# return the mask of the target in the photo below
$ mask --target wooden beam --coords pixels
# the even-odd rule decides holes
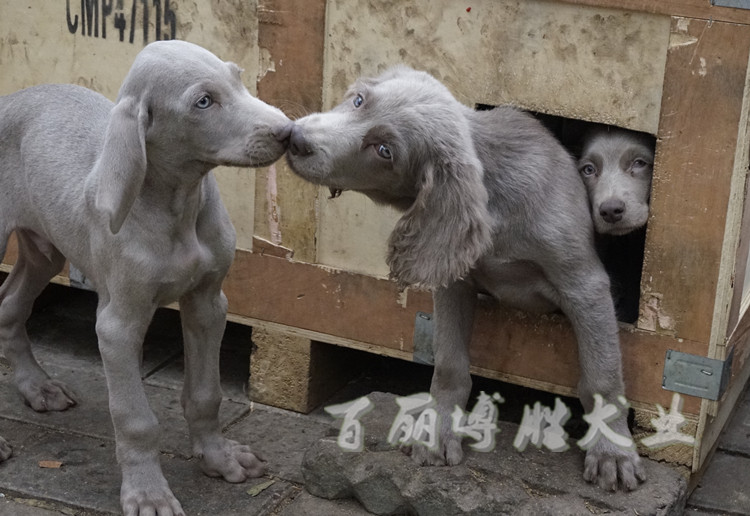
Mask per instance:
[[[653,321],[639,320],[639,326],[694,341],[708,343],[711,335],[727,213],[750,47],[750,31],[745,26],[697,20],[674,19],[667,61],[656,156],[642,285],[641,313],[654,313]]]
[[[259,19],[259,44],[261,56],[261,73],[257,87],[259,98],[281,109],[292,119],[321,110],[323,81],[323,54],[325,34],[325,0],[261,0],[258,7]],[[256,234],[293,248],[298,259],[313,262],[316,257],[316,225],[315,204],[319,188],[299,178],[288,169],[285,160],[280,160],[268,171],[258,173],[256,184]],[[274,229],[265,227],[264,223],[271,216],[274,221]],[[277,192],[269,197],[269,189]]]
[[[711,4],[711,0],[557,0],[566,3],[590,6],[604,7],[672,16],[700,19],[708,21],[717,21],[741,24],[750,24],[750,10],[716,6]]]

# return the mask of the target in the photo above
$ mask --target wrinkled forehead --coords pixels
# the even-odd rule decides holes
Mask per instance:
[[[390,107],[407,106],[417,107],[421,105],[431,105],[445,103],[454,100],[452,95],[446,87],[432,76],[425,72],[414,70],[405,66],[396,66],[375,77],[361,78],[354,82],[349,88],[346,94],[347,98],[357,94],[364,94],[368,103],[386,104]]]
[[[155,83],[168,85],[173,88],[181,85],[185,87],[200,82],[217,80],[238,86],[242,85],[240,77],[241,69],[233,63],[223,61],[205,48],[183,41],[174,40],[155,42],[147,45],[137,56],[123,85],[124,90],[128,84],[137,87]]]
[[[595,154],[601,155],[604,159],[618,159],[621,155],[625,155],[635,157],[639,156],[653,158],[654,153],[653,146],[646,138],[636,134],[629,134],[617,132],[610,133],[602,132],[590,139],[584,150],[583,155],[587,156]]]

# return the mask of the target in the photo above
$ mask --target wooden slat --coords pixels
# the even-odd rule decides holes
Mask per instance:
[[[224,289],[230,303],[229,310],[232,315],[288,326],[335,337],[335,343],[346,346],[348,339],[374,348],[409,353],[413,351],[414,322],[417,311],[433,311],[429,292],[415,291],[399,292],[394,283],[386,280],[289,260],[272,255],[238,251]],[[525,385],[563,393],[573,393],[578,380],[577,346],[569,325],[562,316],[538,316],[502,309],[492,302],[482,302],[477,313],[471,349],[472,363],[479,373]],[[664,358],[667,348],[698,354],[703,344],[640,331],[634,332],[622,331],[621,335],[628,399],[653,408],[656,402],[668,407],[672,393],[661,389]],[[701,400],[685,396],[685,414],[697,414]]]
[[[321,109],[322,95],[323,54],[325,31],[325,0],[261,0],[258,7],[259,19],[259,30],[258,37],[263,70],[257,86],[259,98],[280,108],[293,119]],[[278,194],[271,200],[267,197],[269,173],[259,173],[256,185],[256,234],[272,240],[271,230],[263,225],[272,211],[278,222],[278,228],[273,229],[280,234],[280,242],[293,249],[298,259],[313,262],[316,256],[315,232],[316,228],[315,205],[318,189],[315,185],[305,182],[290,171],[282,159],[275,166],[276,170],[271,172],[270,180]]]
[[[715,6],[711,4],[711,0],[557,0],[562,2],[590,6],[606,7],[673,16],[684,17],[741,24],[750,24],[750,10]]]
[[[5,257],[0,257],[0,271],[5,272],[10,272],[13,266],[17,262],[18,256],[18,242],[16,238],[15,233],[11,233],[6,249]],[[67,260],[61,272],[52,279],[51,282],[64,285],[69,285],[69,264]]]
[[[14,233],[12,233],[7,244],[5,255],[4,257],[0,257],[0,261],[5,264],[9,265],[13,265],[16,263],[18,256],[18,242]]]
[[[230,302],[230,312],[239,315],[314,331],[403,351],[412,351],[414,317],[417,310],[431,310],[431,297],[429,293],[412,291],[402,294],[393,282],[301,262],[295,262],[267,255],[237,251],[234,263],[223,288]]]
[[[709,342],[719,271],[726,218],[750,46],[750,30],[741,25],[674,18],[664,87],[647,239],[642,288],[642,310],[656,312],[657,330],[697,342]],[[642,319],[638,326],[646,327]]]

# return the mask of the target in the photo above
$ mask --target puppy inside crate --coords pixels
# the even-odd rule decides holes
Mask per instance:
[[[609,276],[618,320],[628,323],[635,323],[639,314],[640,286],[649,208],[654,158],[655,138],[649,134],[610,126],[538,113],[533,113],[561,142],[576,159],[580,173],[588,192],[588,200],[595,229],[596,248]],[[479,105],[476,109],[491,109],[492,106]]]

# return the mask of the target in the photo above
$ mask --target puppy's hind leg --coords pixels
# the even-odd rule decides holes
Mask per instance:
[[[75,396],[71,390],[61,382],[50,378],[34,358],[25,325],[31,313],[34,301],[48,283],[50,279],[62,269],[65,261],[64,257],[51,243],[34,233],[24,230],[16,230],[20,253],[18,259],[10,274],[0,288],[0,339],[6,359],[9,361],[14,372],[14,379],[16,386],[28,405],[37,411],[64,410],[76,404]]]

